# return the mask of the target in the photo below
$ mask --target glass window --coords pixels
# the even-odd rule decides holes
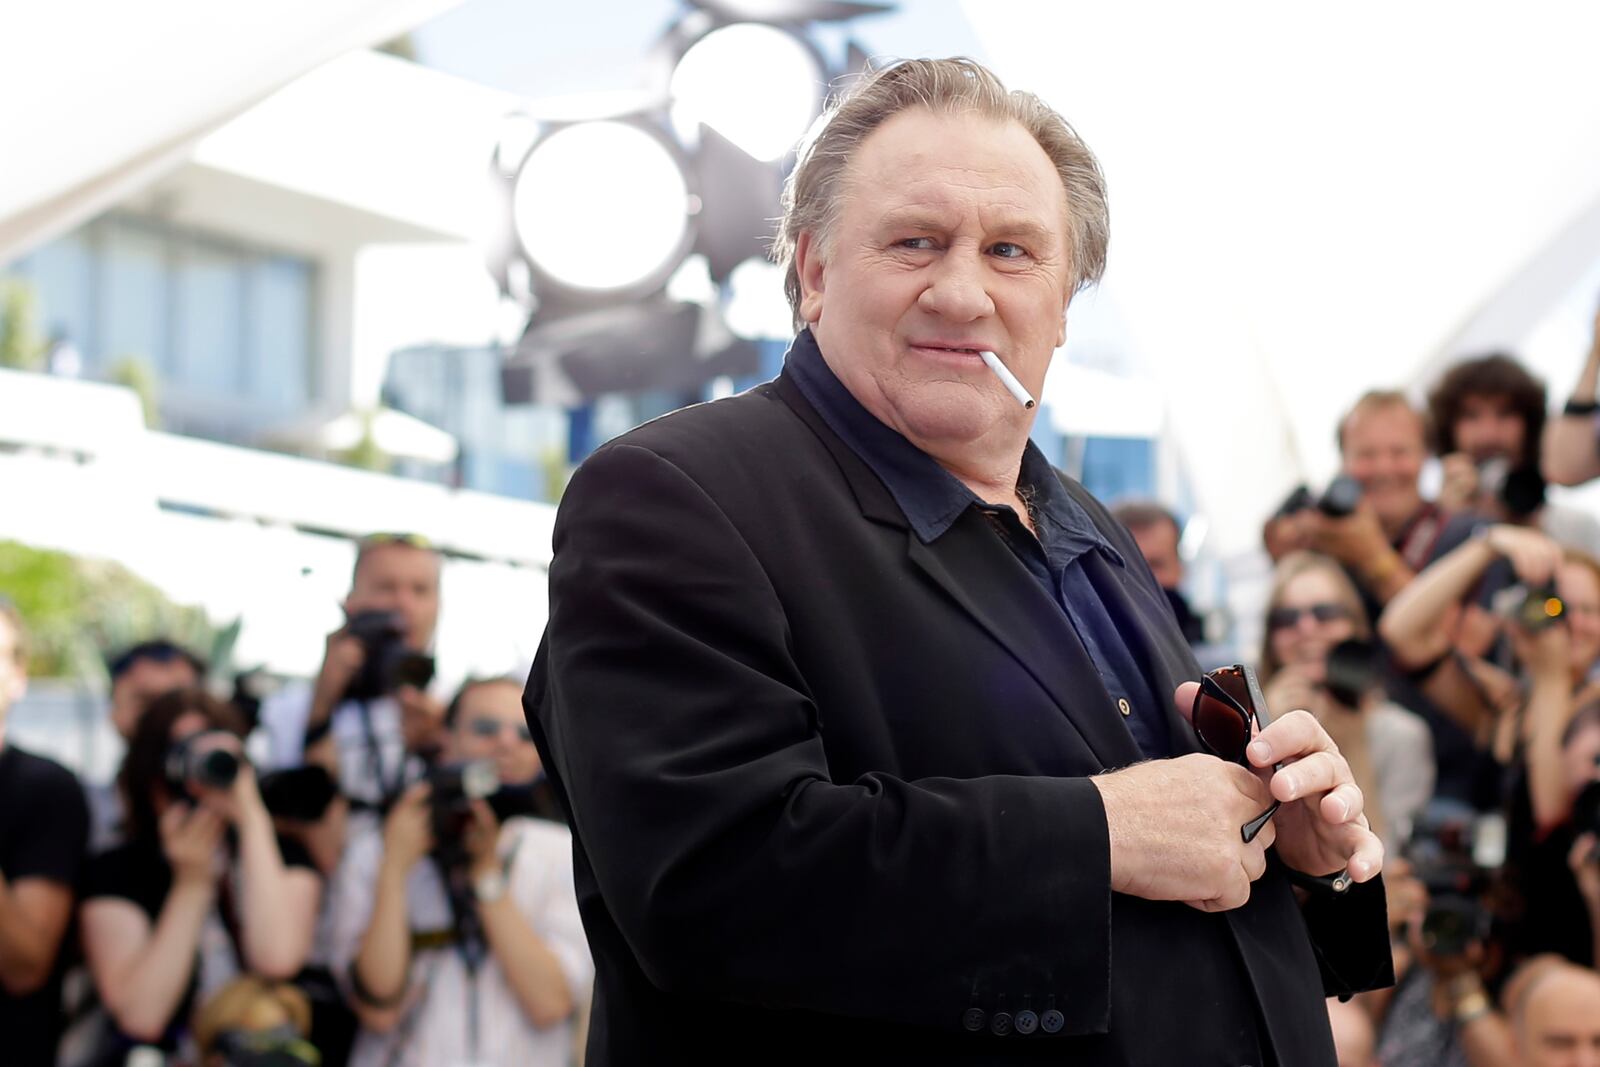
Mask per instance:
[[[293,410],[308,402],[311,370],[311,347],[314,328],[312,271],[308,263],[284,257],[261,260],[249,274],[251,319],[249,375],[252,398],[277,410]]]
[[[177,288],[174,328],[174,357],[171,375],[173,382],[191,392],[233,394],[243,388],[245,351],[243,343],[245,302],[242,270],[238,258],[197,243],[180,248],[175,257],[174,281]]]
[[[164,374],[173,370],[166,362],[170,349],[167,330],[170,317],[166,242],[159,233],[128,224],[113,223],[104,228],[99,242],[96,356],[93,366],[107,368],[126,358],[140,359]]]

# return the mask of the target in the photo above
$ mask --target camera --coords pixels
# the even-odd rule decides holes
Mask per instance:
[[[1350,475],[1339,475],[1332,480],[1320,496],[1313,495],[1309,488],[1304,484],[1297,486],[1278,508],[1274,515],[1274,519],[1283,518],[1310,509],[1314,509],[1331,518],[1344,518],[1354,513],[1359,506],[1363,493],[1361,484]]]
[[[320,1053],[308,1042],[300,1038],[291,1027],[279,1027],[268,1030],[251,1032],[239,1030],[224,1031],[215,1040],[215,1050],[225,1067],[317,1067],[321,1062]]]
[[[361,642],[364,653],[362,666],[346,690],[345,699],[369,700],[388,695],[406,684],[422,690],[432,681],[435,669],[434,658],[412,651],[405,646],[405,624],[400,613],[389,611],[362,611],[350,617],[345,630]]]
[[[1349,639],[1334,645],[1327,655],[1324,680],[1324,687],[1332,698],[1346,708],[1358,709],[1365,694],[1378,683],[1379,661],[1377,650],[1372,643],[1358,639]]]
[[[1537,633],[1556,623],[1565,613],[1565,604],[1557,594],[1554,582],[1535,586],[1518,584],[1499,591],[1491,597],[1491,610],[1496,614],[1514,622],[1529,632]]]
[[[274,771],[261,775],[258,783],[264,806],[274,816],[300,821],[313,822],[321,818],[338,793],[337,783],[324,768],[311,764]]]
[[[225,790],[232,786],[240,771],[241,757],[230,747],[220,747],[210,743],[222,737],[237,742],[235,736],[227,731],[212,729],[199,732],[169,746],[164,763],[164,775],[169,788],[175,795],[192,796],[197,788]]]
[[[1508,458],[1495,456],[1477,463],[1479,494],[1496,498],[1511,516],[1530,516],[1544,504],[1547,484],[1537,466],[1514,467]]]
[[[472,762],[436,766],[429,773],[431,817],[436,854],[447,867],[465,862],[466,857],[461,838],[471,821],[472,801],[490,798],[499,788],[498,776],[493,761],[481,760]]]
[[[1474,813],[1437,801],[1430,803],[1418,817],[1403,853],[1412,864],[1415,875],[1426,887],[1430,900],[1420,928],[1421,941],[1434,957],[1462,956],[1472,943],[1484,940],[1489,934],[1490,914],[1480,899],[1488,883],[1487,871],[1474,860]]]

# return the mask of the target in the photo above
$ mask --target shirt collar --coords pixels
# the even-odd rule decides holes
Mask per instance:
[[[785,370],[826,423],[881,480],[921,541],[929,544],[944,534],[969,506],[993,509],[938,463],[865,409],[827,365],[809,328],[798,333],[785,358]],[[1119,566],[1125,562],[1094,525],[1087,513],[1066,491],[1042,452],[1029,440],[1021,460],[1020,484],[1032,492],[1041,541],[1075,556],[1091,548],[1098,549]]]

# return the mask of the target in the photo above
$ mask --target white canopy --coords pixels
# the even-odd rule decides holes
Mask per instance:
[[[11,4],[0,19],[0,141],[6,158],[0,169],[0,263],[92,217],[188,158],[200,138],[305,72],[350,50],[382,42],[457,4],[460,0],[277,0],[273,3],[209,3],[204,0],[154,0],[143,4],[110,0],[52,0],[48,3]]]
[[[1217,549],[1234,554],[1256,543],[1262,518],[1298,477],[1326,478],[1334,464],[1336,416],[1366,388],[1426,386],[1447,359],[1498,344],[1519,352],[1547,377],[1557,403],[1577,376],[1600,276],[1600,93],[1594,85],[1600,5],[1579,2],[1394,4],[1368,0],[1318,8],[1250,0],[1210,3],[1043,4],[1021,0],[966,0],[965,10],[996,70],[1011,87],[1033,90],[1070,119],[1104,164],[1113,208],[1110,267],[1100,302],[1114,304],[1137,358],[1162,385],[1164,402],[1201,508],[1210,514]]]

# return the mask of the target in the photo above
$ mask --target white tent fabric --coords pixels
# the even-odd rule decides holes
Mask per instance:
[[[53,0],[49,3],[11,4],[0,17],[0,137],[7,158],[0,168],[0,263],[88,219],[186,159],[199,139],[299,75],[348,51],[384,41],[456,5],[460,0],[277,0],[273,3],[208,3],[203,0],[158,0],[137,4],[98,0]]]
[[[1154,370],[1200,506],[1212,519],[1214,546],[1227,556],[1256,545],[1261,518],[1299,477],[1325,478],[1336,463],[1333,430],[1338,413],[1367,388],[1423,386],[1448,358],[1492,344],[1522,347],[1578,284],[1591,284],[1600,249],[1600,93],[1595,90],[1594,42],[1600,39],[1600,5],[1576,2],[1396,4],[1362,0],[1327,9],[1245,0],[1218,3],[1043,4],[1024,0],[965,0],[965,10],[995,68],[1011,87],[1032,89],[1069,118],[1100,157],[1110,184],[1113,238],[1105,293],[1130,331],[1139,359]],[[1575,378],[1583,349],[1575,344],[1564,361],[1544,368],[1557,401]]]

